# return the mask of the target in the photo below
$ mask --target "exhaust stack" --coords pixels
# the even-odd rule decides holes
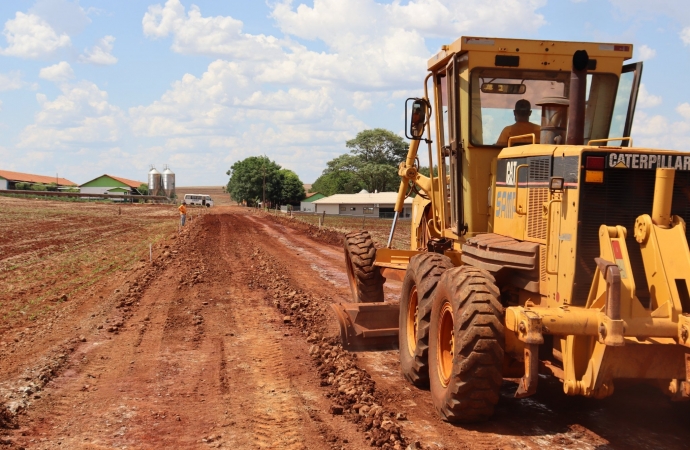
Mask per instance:
[[[656,173],[652,218],[652,222],[656,225],[662,228],[670,228],[673,219],[671,212],[675,171],[674,169],[662,168],[657,168]]]
[[[566,141],[567,145],[584,145],[584,127],[586,99],[586,90],[587,70],[589,59],[587,52],[584,50],[578,50],[573,55],[571,76],[570,80],[569,101],[570,105],[568,119],[568,127]]]

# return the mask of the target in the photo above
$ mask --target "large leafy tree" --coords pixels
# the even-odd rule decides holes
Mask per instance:
[[[295,172],[287,169],[282,169],[278,172],[281,186],[280,201],[281,204],[296,204],[305,197],[304,185]]]
[[[356,193],[365,188],[364,184],[360,180],[356,175],[350,172],[335,170],[337,171],[324,172],[312,185],[311,192],[318,192],[328,196],[338,193],[343,193],[347,194]]]
[[[373,192],[377,191],[381,192],[398,190],[399,180],[397,172],[398,165],[407,155],[407,146],[401,137],[385,129],[374,129],[360,132],[355,138],[346,142],[346,146],[350,149],[350,153],[339,156],[327,163],[327,167],[313,185],[311,190],[330,195],[337,193],[354,193],[364,189]]]
[[[408,147],[402,138],[391,131],[379,128],[369,130],[365,130],[357,134],[355,138],[346,142],[346,146],[350,149],[351,153],[365,163],[382,164],[397,166],[406,157],[407,153]]]
[[[271,201],[272,204],[280,203],[282,195],[282,178],[280,173],[281,167],[276,163],[265,156],[253,156],[237,162],[233,165],[227,173],[230,177],[226,189],[230,194],[233,200],[239,203],[245,201],[249,204],[253,204],[263,199],[265,182],[265,190],[266,200]]]

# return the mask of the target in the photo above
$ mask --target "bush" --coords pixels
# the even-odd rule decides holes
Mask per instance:
[[[30,183],[23,182],[19,182],[15,184],[15,189],[18,190],[30,190],[31,188],[31,187]]]
[[[47,185],[39,184],[41,183],[36,183],[31,186],[31,190],[36,191],[46,191],[47,189]]]

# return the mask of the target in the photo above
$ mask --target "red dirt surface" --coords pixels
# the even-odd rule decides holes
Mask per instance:
[[[512,399],[515,385],[507,381],[494,419],[481,425],[453,426],[438,420],[428,393],[405,384],[400,374],[396,351],[349,353],[337,346],[337,326],[328,304],[349,300],[349,289],[342,265],[342,246],[312,239],[313,230],[283,225],[234,206],[213,209],[176,234],[176,217],[168,210],[161,214],[171,229],[153,247],[154,262],[148,263],[148,247],[134,251],[131,266],[117,268],[31,320],[4,320],[0,350],[0,391],[5,407],[0,415],[0,448],[55,449],[187,449],[223,448],[244,449],[302,449],[433,448],[528,449],[687,448],[689,404],[672,404],[655,390],[633,387],[617,391],[612,398],[600,401],[565,396],[559,383],[542,378],[538,395],[525,400]],[[10,296],[17,305],[30,298],[24,284]],[[391,301],[399,295],[400,283],[387,283],[386,294]],[[28,230],[39,250],[53,241]],[[14,282],[14,276],[3,271],[2,284]],[[42,282],[46,287],[61,280],[54,275]],[[17,233],[14,239],[24,242],[24,234]],[[149,241],[146,227],[138,229]],[[116,220],[112,214],[102,224]],[[111,207],[98,214],[117,211]]]

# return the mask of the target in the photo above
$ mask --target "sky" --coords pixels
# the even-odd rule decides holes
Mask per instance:
[[[236,162],[249,156],[264,155],[298,174],[304,183],[314,182],[331,159],[347,151],[344,143],[365,129],[382,128],[404,134],[404,100],[411,96],[420,96],[428,58],[445,45],[464,35],[537,39],[632,43],[635,49],[633,61],[644,61],[642,83],[632,133],[636,145],[690,151],[690,2],[683,0],[318,0],[243,1],[239,0],[2,0],[0,12],[0,169],[64,177],[81,184],[105,173],[145,181],[150,164],[161,170],[166,163],[176,174],[177,186],[226,185],[226,171]]]

